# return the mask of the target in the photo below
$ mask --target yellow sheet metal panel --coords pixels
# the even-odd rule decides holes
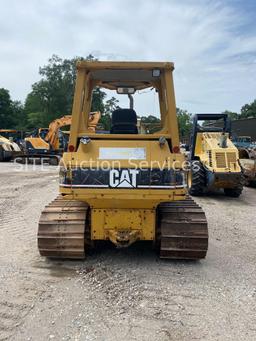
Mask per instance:
[[[220,148],[220,139],[223,134],[219,133],[206,132],[204,133],[198,133],[197,135],[195,151],[195,156],[198,156],[203,164],[211,171],[218,172],[234,172],[241,173],[241,168],[239,164],[239,155],[238,150],[229,138],[228,132],[225,134],[227,139],[227,148]]]
[[[155,233],[155,210],[135,209],[93,209],[91,213],[91,238],[94,240],[104,240],[109,239],[111,234],[112,238],[120,231],[130,231],[134,230],[138,232],[136,235],[138,239],[143,240],[153,240]]]
[[[173,81],[172,72],[174,68],[173,63],[143,62],[102,62],[82,61],[77,63],[77,77],[72,114],[72,124],[69,145],[76,149],[78,137],[90,132],[88,129],[88,117],[91,107],[91,101],[93,88],[97,86],[109,88],[109,86],[116,90],[117,79],[119,83],[121,82],[123,86],[128,85],[134,81],[137,89],[154,87],[161,95],[160,107],[161,119],[161,134],[165,134],[170,142],[172,141],[173,146],[179,146],[179,137],[176,113],[176,108]],[[153,77],[153,69],[160,69],[160,76]],[[136,78],[138,73],[140,73],[140,79],[131,79],[131,74]],[[138,138],[147,139],[147,135],[143,135]],[[120,138],[113,135],[112,138],[115,139]],[[101,134],[102,140],[105,134]],[[143,70],[147,73],[144,76]],[[116,78],[118,74],[121,78]],[[105,138],[110,138],[109,135]],[[105,76],[106,80],[103,79]],[[125,139],[124,135],[122,138]]]
[[[24,139],[26,140],[24,141],[30,142],[33,148],[38,149],[45,149],[49,150],[50,148],[48,143],[40,137],[28,137]]]
[[[186,188],[181,189],[165,190],[158,190],[154,189],[150,190],[140,189],[132,190],[128,189],[124,190],[120,189],[94,189],[74,188],[70,188],[60,187],[60,192],[68,199],[73,199],[87,202],[92,208],[140,208],[151,209],[155,208],[158,204],[162,202],[171,201],[184,200],[186,196],[187,190]]]
[[[160,147],[158,140],[154,141],[128,140],[119,140],[118,142],[111,140],[92,140],[91,142],[85,145],[80,143],[76,153],[64,153],[63,158],[63,163],[72,167],[85,167],[89,166],[94,167],[106,167],[109,163],[113,166],[116,166],[133,168],[139,165],[146,168],[151,166],[156,168],[163,167],[172,167],[173,164],[177,169],[182,167],[185,158],[183,154],[171,154],[168,143]],[[127,159],[122,153],[121,148],[127,149]],[[135,153],[131,153],[133,149]],[[114,158],[115,154],[117,158]]]
[[[105,210],[104,221],[104,228],[107,229],[137,229],[141,227],[142,225],[142,213],[143,211],[131,209],[129,210],[119,210],[115,209],[113,210]]]
[[[80,61],[78,62],[77,63],[77,68],[80,69],[86,69],[90,70],[99,69],[151,69],[156,68],[165,69],[169,69],[173,70],[174,68],[174,63],[170,62],[123,62],[101,61]]]
[[[91,237],[95,240],[109,239],[117,245],[133,242],[138,239],[145,240],[154,240],[155,236],[156,209],[160,202],[182,200],[186,197],[186,187],[180,170],[185,159],[183,154],[172,152],[171,148],[178,150],[179,140],[174,90],[172,74],[174,67],[172,63],[117,62],[93,62],[83,61],[78,63],[78,72],[72,114],[72,123],[70,135],[69,152],[63,155],[62,166],[66,166],[70,173],[60,185],[60,190],[66,199],[73,199],[87,202],[90,207],[91,217]],[[88,129],[88,117],[90,109],[92,91],[95,86],[103,86],[115,88],[122,81],[122,85],[134,83],[136,89],[153,87],[159,92],[161,119],[161,130],[153,134],[124,135],[116,134],[92,134]],[[154,78],[153,69],[161,69],[158,77]],[[135,172],[144,170],[148,171],[146,179],[143,175]],[[101,171],[107,167],[109,170],[105,173]],[[137,174],[136,181],[133,176]],[[156,170],[154,174],[150,172]]]
[[[82,118],[81,119],[82,107],[82,101],[86,79],[86,75],[82,70],[78,70],[77,72],[77,76],[75,89],[73,105],[72,114],[72,123],[70,129],[70,136],[69,145],[71,145],[76,146],[77,138],[79,131],[79,125]],[[88,114],[89,116],[89,111]]]

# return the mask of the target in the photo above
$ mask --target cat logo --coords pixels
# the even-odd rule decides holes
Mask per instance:
[[[122,169],[118,170],[113,168],[110,172],[109,186],[115,188],[136,188],[137,184],[136,178],[138,173],[139,173],[139,170],[133,169]]]

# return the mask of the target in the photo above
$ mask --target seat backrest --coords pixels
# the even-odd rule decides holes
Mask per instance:
[[[110,132],[112,134],[138,134],[137,123],[137,117],[136,112],[132,109],[118,109],[112,112],[112,126]]]

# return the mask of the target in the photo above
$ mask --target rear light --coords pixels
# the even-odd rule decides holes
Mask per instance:
[[[75,148],[73,145],[69,145],[68,149],[70,153],[71,152],[74,152]]]
[[[172,149],[173,153],[179,153],[180,151],[180,147],[178,146],[174,146]]]

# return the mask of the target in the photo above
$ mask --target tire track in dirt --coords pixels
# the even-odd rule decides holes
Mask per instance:
[[[171,262],[159,261],[154,252],[147,248],[134,247],[117,251],[114,247],[99,248],[91,253],[84,262],[68,262],[48,261],[39,257],[36,246],[37,221],[41,210],[57,194],[57,184],[51,174],[46,175],[39,172],[38,176],[26,177],[21,174],[14,186],[0,175],[0,185],[4,186],[6,208],[10,207],[10,212],[2,212],[2,199],[0,203],[0,219],[4,216],[4,229],[0,230],[0,325],[6,326],[0,331],[0,338],[20,341],[28,339],[40,341],[46,341],[52,334],[55,340],[112,340],[168,341],[173,340],[229,340],[244,339],[252,341],[256,340],[255,319],[255,226],[254,221],[255,195],[253,191],[245,189],[246,199],[252,203],[248,206],[242,196],[237,202],[223,198],[200,198],[209,218],[210,238],[210,246],[207,258],[201,262]]]
[[[50,174],[46,177],[34,176],[20,176],[20,173],[14,176],[10,176],[7,183],[5,177],[0,176],[0,184],[2,192],[7,193],[0,202],[0,258],[1,262],[0,279],[0,340],[5,340],[10,339],[25,317],[33,308],[37,301],[43,300],[47,297],[46,293],[49,286],[57,281],[57,278],[49,277],[49,269],[43,267],[45,266],[43,262],[40,268],[30,266],[39,259],[36,247],[36,241],[37,223],[41,209],[44,205],[42,198],[50,201],[56,192],[57,186],[57,175]]]
[[[252,314],[251,304],[253,300],[253,289],[249,297],[247,289],[242,286],[233,286],[232,290],[227,290],[225,283],[225,295],[223,285],[223,274],[220,278],[211,276],[206,280],[204,262],[177,262],[173,261],[167,262],[157,260],[153,253],[146,250],[142,251],[128,250],[124,252],[116,250],[107,250],[97,252],[87,258],[87,263],[81,267],[79,273],[81,286],[89,290],[89,300],[98,305],[104,320],[104,324],[99,320],[101,330],[106,340],[111,340],[115,334],[118,341],[118,333],[125,339],[124,334],[130,340],[186,340],[197,339],[201,340],[209,338],[216,339],[216,329],[226,329],[233,338],[236,336],[235,327],[243,328],[243,323],[251,330],[252,322],[247,314]],[[243,322],[238,321],[227,318],[227,310],[231,315],[233,311],[240,311],[244,307],[247,312],[243,314]],[[240,296],[244,298],[244,303],[240,301]],[[115,322],[118,318],[118,328]],[[196,271],[198,276],[193,277]],[[250,331],[250,336],[254,333]],[[83,334],[80,339],[83,340]]]

